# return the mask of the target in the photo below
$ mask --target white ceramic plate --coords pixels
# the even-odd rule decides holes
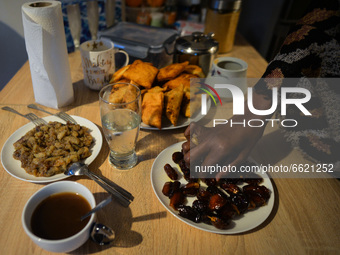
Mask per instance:
[[[192,118],[187,118],[180,114],[178,121],[177,126],[172,125],[172,124],[163,113],[162,120],[162,126],[161,130],[169,130],[182,128],[187,126],[192,122],[197,122],[203,118],[204,116],[204,114],[203,116],[199,110]],[[140,127],[143,129],[148,130],[159,130],[157,127],[153,127],[146,124],[142,122]],[[207,105],[207,110],[208,112],[211,106],[211,102],[210,98],[208,98]]]
[[[13,158],[14,148],[13,144],[23,136],[30,130],[36,126],[31,122],[16,130],[9,138],[8,138],[3,147],[1,153],[1,161],[3,166],[7,172],[16,178],[24,181],[38,183],[54,182],[69,177],[62,173],[49,177],[36,177],[27,173],[21,166],[21,162]],[[79,125],[84,126],[90,129],[90,134],[94,137],[94,142],[91,146],[90,149],[92,153],[90,157],[86,158],[84,162],[86,164],[90,164],[96,158],[100,151],[102,146],[103,140],[102,135],[99,129],[95,124],[88,120],[84,118],[76,116],[71,116],[76,120]],[[44,118],[47,122],[52,121],[58,121],[62,123],[66,122],[55,116],[49,116]]]
[[[164,183],[171,180],[166,174],[164,170],[164,166],[167,162],[172,166],[178,168],[178,167],[172,160],[172,154],[177,151],[181,150],[183,142],[179,142],[165,149],[158,155],[153,164],[151,171],[151,182],[155,193],[159,200],[166,209],[177,218],[182,221],[191,226],[204,231],[220,234],[236,234],[248,231],[258,226],[266,220],[270,214],[274,206],[274,190],[270,179],[267,174],[262,175],[264,181],[260,184],[266,186],[271,191],[271,195],[267,205],[245,213],[238,218],[233,219],[230,225],[230,228],[225,230],[218,229],[214,226],[203,223],[196,223],[189,220],[178,215],[178,212],[169,206],[170,199],[164,195],[163,196],[162,190]],[[190,205],[197,198],[193,197],[187,197],[188,205]],[[182,184],[188,182],[183,177],[179,180]]]
[[[164,116],[162,116],[162,126],[161,130],[166,130],[177,129],[188,126],[190,124],[190,120],[192,121],[196,121],[200,120],[203,116],[200,114],[199,114],[194,118],[192,119],[181,116],[179,117],[177,126],[172,125],[172,123]],[[143,129],[148,130],[160,130],[156,127],[150,126],[142,122],[140,127]]]

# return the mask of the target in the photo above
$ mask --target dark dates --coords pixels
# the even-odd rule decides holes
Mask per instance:
[[[230,220],[229,220],[226,221],[217,216],[207,216],[210,218],[212,225],[214,225],[216,228],[221,229],[226,229],[230,226],[229,225]]]
[[[198,200],[207,202],[208,203],[212,194],[208,191],[204,189],[200,189],[198,193],[197,192],[197,196]]]
[[[208,201],[200,200],[199,199],[195,200],[192,204],[192,207],[197,211],[203,214],[208,213],[209,209],[208,205]]]
[[[178,179],[178,175],[176,171],[170,164],[166,164],[165,166],[164,164],[164,169],[169,178],[173,180],[177,180]]]
[[[208,208],[213,211],[214,210],[218,210],[222,208],[227,202],[228,201],[219,194],[215,194],[210,197],[209,204]]]
[[[185,196],[184,195],[181,191],[178,191],[176,192],[171,196],[170,201],[170,205],[173,209],[177,210],[179,206],[184,204],[185,200]]]
[[[190,178],[190,168],[187,166],[185,161],[183,160],[185,159],[181,159],[178,164],[183,174],[184,179],[189,182],[196,182],[199,180],[192,178]]]
[[[203,223],[212,225],[219,229],[229,229],[230,223],[237,215],[241,215],[252,209],[265,205],[270,197],[270,190],[264,186],[259,185],[263,180],[261,177],[253,173],[232,173],[228,174],[227,178],[221,179],[217,182],[215,178],[195,179],[190,178],[190,169],[184,160],[182,152],[176,152],[172,154],[172,160],[180,167],[176,168],[183,173],[183,177],[187,182],[185,185],[176,180],[179,178],[178,172],[169,164],[165,164],[164,169],[167,175],[172,181],[166,182],[163,187],[162,192],[165,196],[169,197],[170,201],[169,205],[174,209],[178,211],[179,216],[190,220],[196,223]],[[188,205],[187,197],[196,197],[192,204]],[[206,187],[201,187],[203,183]]]
[[[243,187],[243,193],[249,200],[251,205],[250,209],[252,209],[265,205],[270,197],[270,191],[264,186],[260,186],[251,184]]]
[[[172,154],[172,158],[173,162],[175,162],[176,164],[180,164],[179,163],[183,158],[184,156],[182,152],[175,152]]]
[[[181,205],[178,207],[179,215],[192,221],[197,223],[201,222],[202,217],[200,213],[192,207],[183,205]]]
[[[218,194],[223,197],[226,198],[228,198],[227,194],[221,190],[221,189],[216,186],[208,186],[206,190],[212,194]]]
[[[224,190],[229,194],[236,194],[240,192],[241,192],[241,190],[236,184],[227,182],[222,182],[224,183],[220,183],[220,187]]]
[[[191,196],[196,196],[199,190],[200,186],[200,184],[196,182],[190,182],[188,183],[181,188],[182,191],[184,195]]]
[[[245,213],[248,209],[249,205],[249,200],[243,193],[239,193],[237,194],[233,194],[230,196],[231,200],[231,202],[234,208],[238,215]]]
[[[210,187],[211,186],[215,186],[217,183],[216,179],[212,178],[204,178],[206,179],[201,179],[206,185]]]
[[[219,211],[218,213],[219,217],[223,219],[224,221],[228,221],[229,222],[236,214],[236,212],[230,201],[228,201]]]
[[[190,170],[187,166],[184,160],[185,159],[183,159],[179,161],[178,165],[179,165],[185,179],[185,180],[190,181]]]
[[[162,192],[164,195],[170,198],[174,193],[180,190],[181,183],[178,181],[174,181],[176,182],[166,182],[163,187]]]

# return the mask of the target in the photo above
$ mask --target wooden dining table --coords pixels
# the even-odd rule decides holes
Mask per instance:
[[[110,245],[100,246],[90,240],[70,254],[248,254],[340,254],[340,181],[335,178],[271,178],[275,198],[273,207],[268,217],[260,224],[252,223],[255,227],[241,233],[229,234],[217,234],[193,227],[180,220],[168,211],[158,199],[153,189],[150,176],[153,163],[158,155],[169,146],[185,140],[184,133],[185,127],[176,129],[166,130],[140,130],[137,145],[138,164],[130,170],[117,170],[108,163],[109,148],[105,140],[99,154],[89,167],[93,171],[110,179],[134,195],[134,200],[127,209],[114,201],[97,213],[97,221],[104,224],[115,231],[115,239]],[[8,173],[1,164],[0,169],[0,254],[50,254],[34,243],[25,233],[21,221],[22,211],[29,197],[49,183],[34,183],[18,179]],[[74,91],[74,102],[59,110],[40,106],[49,111],[55,113],[61,110],[73,115],[82,117],[94,123],[102,132],[97,91],[91,90],[84,85],[81,61],[79,52],[68,54]],[[267,127],[263,136],[250,154],[259,164],[288,165],[296,163],[314,164],[302,155],[300,151],[291,147],[285,140],[278,127]],[[49,114],[27,108],[28,104],[35,103],[29,64],[27,61],[0,93],[0,107],[8,106],[24,114],[32,112],[41,117],[45,117]],[[248,63],[247,78],[260,78],[264,72],[268,63],[242,36],[238,35],[231,53],[218,55],[240,58]],[[29,122],[27,119],[4,110],[0,110],[0,149],[16,130]],[[81,183],[90,189],[98,202],[107,197],[106,192],[91,179],[84,177],[70,177],[65,180]]]

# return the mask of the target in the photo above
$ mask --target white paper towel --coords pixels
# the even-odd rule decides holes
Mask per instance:
[[[39,2],[30,2],[22,5],[22,12],[24,32],[25,42],[29,60],[35,99],[37,103],[56,109],[70,104],[74,98],[74,93],[72,84],[68,59],[65,35],[61,7],[61,3],[57,1],[41,1]]]

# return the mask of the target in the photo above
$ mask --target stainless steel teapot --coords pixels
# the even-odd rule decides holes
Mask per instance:
[[[201,67],[205,75],[207,75],[211,67],[212,62],[218,50],[218,42],[213,39],[213,33],[206,35],[200,32],[195,32],[190,35],[184,36],[178,38],[175,43],[174,56],[173,63],[180,63],[188,60],[190,64],[197,65]]]

